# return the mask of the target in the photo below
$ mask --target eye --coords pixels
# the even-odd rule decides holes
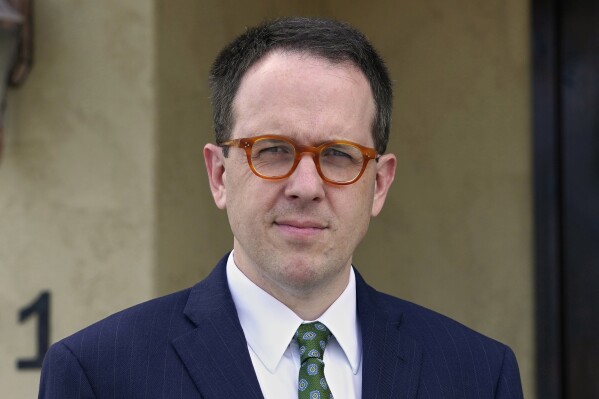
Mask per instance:
[[[344,158],[353,159],[353,156],[349,153],[343,149],[331,147],[324,149],[321,156],[325,157],[339,157]]]
[[[332,144],[321,150],[320,158],[323,164],[327,164],[332,166],[347,167],[361,164],[363,159],[361,151],[355,146],[343,144]]]
[[[267,139],[263,140],[260,140],[255,143],[253,147],[252,152],[253,157],[263,159],[271,159],[286,158],[293,157],[294,152],[294,148],[288,143],[280,140]]]
[[[290,153],[290,150],[288,146],[284,145],[269,145],[271,146],[261,147],[258,151],[259,155],[266,154],[286,154]]]

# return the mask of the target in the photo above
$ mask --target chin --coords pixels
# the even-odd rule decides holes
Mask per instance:
[[[305,259],[300,259],[287,263],[285,267],[282,271],[282,278],[287,282],[290,287],[304,289],[315,288],[329,281],[342,271],[338,270],[334,270],[319,260],[307,258]]]

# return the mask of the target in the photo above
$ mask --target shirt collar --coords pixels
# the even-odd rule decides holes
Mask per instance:
[[[356,287],[354,270],[351,267],[349,281],[347,287],[337,299],[325,312],[318,320],[326,326],[331,332],[345,354],[355,375],[358,372],[362,355],[362,351],[360,330],[357,318],[356,293]]]
[[[227,262],[227,275],[228,283],[247,342],[250,347],[264,365],[271,373],[275,372],[279,363],[291,341],[299,325],[305,321],[300,318],[289,308],[256,285],[239,270],[231,252]],[[361,338],[356,312],[356,299],[355,276],[352,267],[348,285],[341,295],[325,312],[318,320],[327,326],[339,344],[348,360],[354,374],[358,372],[362,355]]]

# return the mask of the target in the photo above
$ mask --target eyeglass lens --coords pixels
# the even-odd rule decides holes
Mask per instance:
[[[291,143],[281,140],[268,138],[258,140],[252,145],[251,157],[251,161],[254,168],[260,175],[272,178],[280,177],[285,175],[294,167],[296,149]],[[316,162],[319,162],[321,172],[326,179],[337,182],[349,182],[360,174],[364,160],[363,155],[360,149],[354,146],[347,144],[332,143],[321,149]]]

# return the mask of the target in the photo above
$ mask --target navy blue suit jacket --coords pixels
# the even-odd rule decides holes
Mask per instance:
[[[209,276],[192,288],[141,304],[113,315],[53,345],[45,357],[41,379],[39,398],[65,399],[78,398],[202,398],[208,399],[263,398],[252,364],[246,342],[227,283],[225,256]],[[448,318],[413,304],[375,291],[356,273],[358,315],[362,333],[363,351],[363,398],[502,398],[523,398],[516,360],[511,350],[504,345],[481,335]]]

